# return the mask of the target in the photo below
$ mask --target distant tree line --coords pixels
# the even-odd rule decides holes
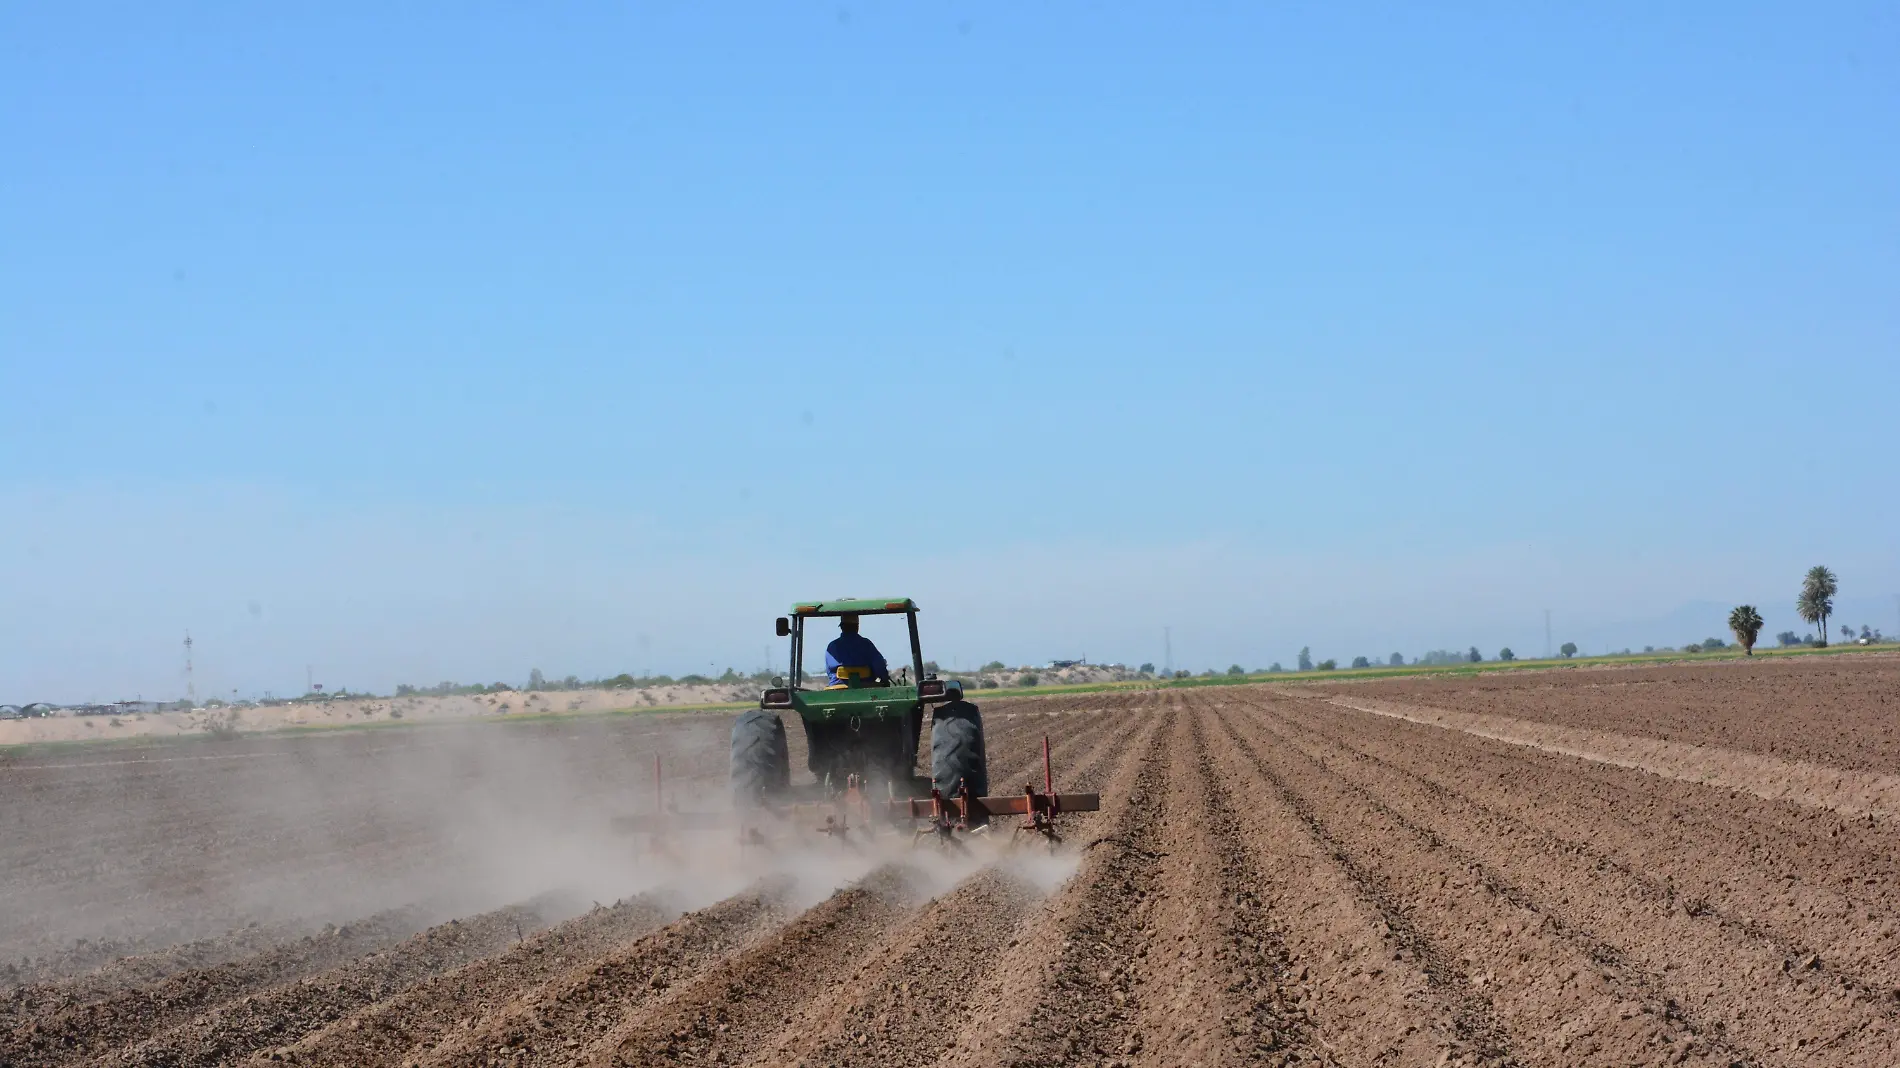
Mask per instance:
[[[776,675],[770,669],[744,674],[731,667],[716,676],[694,673],[681,676],[620,674],[587,680],[573,675],[549,681],[539,668],[534,668],[524,686],[517,687],[504,682],[468,684],[445,681],[432,686],[398,685],[395,696],[454,696],[526,690],[635,689],[681,685],[767,685]],[[1803,635],[1787,629],[1774,636],[1780,647],[1826,646],[1839,588],[1837,576],[1826,566],[1814,566],[1805,573],[1795,605],[1798,616],[1816,629]],[[1765,622],[1754,605],[1737,605],[1726,619],[1734,643],[1713,636],[1676,648],[1645,646],[1643,652],[1692,653],[1715,652],[1738,648],[1751,657]],[[998,659],[983,664],[972,678],[957,678],[969,688],[1033,687],[1041,682],[1040,673],[1027,667],[1011,668]],[[1464,650],[1432,649],[1410,660],[1411,665],[1442,666],[1483,663],[1486,658],[1475,645]],[[1378,666],[1403,667],[1409,663],[1404,655],[1395,651],[1383,660],[1364,655],[1352,657],[1349,668],[1364,671]],[[1310,647],[1301,647],[1296,658],[1297,671],[1337,671],[1338,660],[1315,660]],[[1885,639],[1879,630],[1863,624],[1858,630],[1841,624],[1839,634],[1843,641],[1879,642]],[[1284,673],[1287,669],[1279,661],[1251,673],[1236,662],[1223,673],[1228,677]],[[1153,662],[1143,662],[1135,672],[1142,677],[1185,679],[1192,677],[1190,671],[1159,672]],[[1580,655],[1577,643],[1566,641],[1556,651],[1564,660]],[[1512,663],[1520,658],[1508,645],[1497,652],[1495,662]],[[935,661],[925,663],[926,673],[943,671]],[[1201,677],[1215,677],[1215,669],[1202,670]],[[804,681],[817,677],[807,672]]]

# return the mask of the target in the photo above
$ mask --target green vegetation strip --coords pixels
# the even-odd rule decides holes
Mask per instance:
[[[972,698],[1017,696],[1258,684],[1268,682],[1354,681],[1398,677],[1469,677],[1486,674],[1602,666],[1684,664],[1746,659],[1739,648],[1707,653],[1664,652],[1583,657],[1502,661],[1493,660],[1440,665],[1390,665],[1353,669],[1268,672],[1190,676],[1182,679],[1148,678],[1128,681],[1006,688],[991,690],[968,690]],[[1900,650],[1900,642],[1866,646],[1850,645],[1756,649],[1753,659],[1891,652]]]

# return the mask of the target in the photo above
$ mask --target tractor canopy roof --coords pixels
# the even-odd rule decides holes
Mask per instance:
[[[910,598],[891,597],[887,598],[856,598],[825,601],[801,602],[792,605],[791,614],[805,617],[904,613],[918,609]]]

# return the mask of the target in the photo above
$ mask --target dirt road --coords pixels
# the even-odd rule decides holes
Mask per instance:
[[[1035,773],[1047,732],[1063,788],[1102,792],[1102,812],[1071,819],[1064,850],[800,849],[735,861],[723,845],[683,845],[671,859],[636,856],[584,816],[501,880],[439,806],[379,824],[365,812],[418,794],[387,785],[427,766],[481,794],[486,775],[562,767],[562,783],[505,791],[504,804],[531,827],[551,813],[604,813],[637,804],[655,750],[689,782],[718,783],[720,722],[683,720],[517,736],[503,755],[436,738],[386,755],[286,741],[204,753],[246,758],[153,766],[108,778],[97,768],[0,770],[0,801],[47,825],[24,847],[8,837],[5,891],[33,889],[41,927],[68,933],[107,914],[112,895],[145,893],[148,907],[110,944],[28,954],[0,993],[0,1063],[11,1065],[972,1065],[1889,1065],[1900,1063],[1900,897],[1893,821],[1718,788],[1337,704],[1336,690],[1236,687],[999,701],[986,708],[994,783],[1012,785]],[[182,850],[213,859],[204,879],[240,879],[239,863],[263,863],[272,882],[334,886],[394,859],[408,876],[359,887],[347,922],[308,908],[161,948],[168,934],[242,915],[256,898],[179,893],[179,866],[156,858]],[[1541,698],[1499,697],[1485,685],[1428,691],[1445,708],[1538,700],[1548,719],[1657,738],[1652,716],[1592,704],[1600,678],[1571,672]],[[162,813],[167,839],[109,838],[114,862],[62,863],[57,830],[76,833],[95,795]],[[231,815],[218,783],[263,791],[265,770],[300,761],[346,786],[260,819]],[[1828,756],[1883,728],[1877,701],[1829,711],[1860,732],[1803,751]],[[331,820],[330,851],[291,864],[317,818]],[[41,946],[49,939],[7,918],[0,945]],[[82,919],[64,919],[49,888],[71,890]],[[630,853],[576,864],[586,850]],[[1734,672],[1709,685],[1747,686]]]

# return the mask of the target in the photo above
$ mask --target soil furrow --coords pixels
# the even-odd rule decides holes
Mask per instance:
[[[880,952],[880,961],[841,994],[804,1007],[750,1063],[775,1064],[804,1063],[871,1068],[932,1064],[953,1045],[959,1027],[970,1014],[985,1010],[977,994],[1002,953],[1020,941],[1021,926],[1039,900],[1072,870],[1073,853],[1050,854],[1038,843],[1000,838],[990,846],[1010,850],[990,859],[976,874],[939,895],[901,933],[902,941]],[[1087,743],[1088,751],[1069,769],[1067,760],[1058,763],[1059,788],[1087,792],[1100,784],[1102,771],[1123,752],[1119,730],[1096,730],[1064,739],[1051,747],[1058,752]],[[1039,746],[1032,763],[1023,763],[1023,775],[1041,772]],[[999,825],[998,834],[1015,834]]]
[[[1900,820],[1900,774],[1846,769],[1824,763],[1789,759],[1715,745],[1664,740],[1645,735],[1547,724],[1505,716],[1433,708],[1420,705],[1337,696],[1330,701],[1351,710],[1451,729],[1492,740],[1599,763],[1634,768],[1659,777],[1754,794],[1765,799],[1830,810],[1851,817],[1874,815],[1888,821]]]
[[[366,1045],[383,1051],[381,1056],[396,1056],[398,1050],[411,1048],[450,1034],[469,1013],[461,1004],[444,1011],[424,1012],[416,1023],[423,1034],[420,1041],[405,1046],[402,1036],[409,1030],[409,1023],[395,1024],[396,1035],[385,1036],[378,1033],[390,1027],[392,1021],[406,1021],[405,1011],[393,1005],[373,1008],[331,1028],[296,1050],[300,1056],[329,1063],[335,1049],[364,1050]],[[498,988],[492,991],[490,998],[521,997],[524,988],[547,983],[549,976],[521,976],[506,967],[496,967]],[[587,1027],[577,1036],[554,1020],[556,1013],[537,1011],[526,1013],[538,1021],[536,1032],[560,1036],[560,1049],[567,1052],[570,1040],[587,1046]],[[454,1035],[448,1046],[465,1053],[493,1046],[478,1035],[472,1039]],[[504,1047],[513,1050],[531,1047],[533,1042],[519,1041],[523,1032],[511,1033],[505,1021],[499,1029]],[[1008,752],[1013,736],[1022,735],[1026,747],[1033,724],[1020,729],[998,732],[1001,751]],[[456,983],[458,987],[472,980],[457,974],[441,977],[441,984]],[[1081,744],[1072,738],[1056,744],[1057,752]],[[1021,760],[1024,771],[1039,766],[1039,748],[1034,761]],[[481,964],[463,971],[482,972]],[[427,1004],[419,991],[416,1002]],[[506,986],[511,979],[517,981],[511,990]],[[532,1000],[540,1000],[532,993],[526,994]]]
[[[1229,798],[1259,876],[1269,914],[1285,944],[1286,967],[1323,1046],[1346,1065],[1435,1064],[1471,1048],[1470,1038],[1456,1030],[1465,989],[1457,984],[1441,990],[1426,970],[1415,945],[1402,938],[1383,902],[1355,880],[1356,868],[1337,861],[1333,845],[1288,801],[1285,793],[1237,739],[1218,705],[1207,716],[1212,736],[1213,788]]]
[[[512,1001],[522,990],[537,987],[658,927],[677,914],[661,894],[649,894],[592,911],[539,932],[501,952],[425,980],[395,996],[374,1003],[307,1036],[290,1049],[259,1054],[256,1059],[276,1058],[297,1063],[347,1065],[363,1068],[403,1063],[408,1056],[434,1047],[470,1019],[482,1019]]]
[[[808,911],[747,950],[725,958],[638,1017],[585,1049],[573,1038],[564,1039],[558,1052],[539,1045],[529,1046],[521,1064],[586,1064],[609,1068],[616,1066],[671,1065],[679,1062],[720,1063],[744,1056],[767,1039],[797,1006],[840,985],[858,980],[886,935],[917,902],[916,872],[887,865]]]
[[[1892,942],[1900,930],[1900,879],[1895,879],[1895,834],[1868,821],[1846,821],[1718,790],[1657,781],[1652,776],[1460,737],[1432,728],[1300,705],[1300,723],[1335,743],[1345,743],[1435,791],[1448,791],[1496,819],[1518,814],[1541,827],[1571,827],[1570,834],[1549,837],[1552,847],[1574,852],[1641,884],[1649,896],[1772,946],[1789,961],[1814,957],[1827,963],[1828,974],[1851,990],[1882,1000],[1900,986],[1900,961]],[[1482,773],[1468,760],[1474,746],[1487,754]]]
[[[117,990],[154,983],[174,975],[237,961],[319,933],[304,923],[261,924],[256,922],[209,937],[178,932],[154,932],[140,938],[121,941],[82,941],[59,953],[0,964],[0,1029],[7,1029],[51,1007],[95,1001]]]
[[[676,1057],[742,1059],[761,1046],[772,1047],[771,1034],[784,1032],[787,1019],[835,1020],[866,994],[868,977],[883,972],[895,954],[881,936],[885,929],[895,927],[930,884],[948,878],[956,883],[971,873],[977,861],[967,854],[936,858],[927,854],[917,858],[916,865],[879,872],[791,923],[779,934],[727,966],[716,967],[677,999],[655,1005],[650,1013],[585,1052],[596,1063],[639,1063]],[[1031,727],[1005,732],[992,745],[993,758],[1002,766],[1016,766],[1023,775],[1040,768],[1040,732]],[[1067,736],[1052,745],[1052,751],[1066,754],[1092,740]],[[793,984],[762,983],[759,973],[798,975]],[[821,938],[810,933],[814,924],[829,933]],[[825,975],[837,975],[835,982],[824,982]]]
[[[200,971],[281,950],[304,939],[334,934],[334,926],[326,931],[282,925],[267,927],[257,924],[219,937],[171,945],[155,952],[120,956],[101,967],[67,978],[0,986],[0,1033],[36,1017],[51,1016],[63,1010],[99,1002],[128,989],[152,986],[178,974]]]
[[[260,1050],[289,1045],[310,1032],[363,1007],[395,995],[429,977],[500,951],[547,925],[546,917],[532,906],[512,906],[463,920],[455,920],[433,927],[393,947],[316,976],[238,999],[145,1040],[125,1053],[124,1059],[148,1068],[192,1068],[230,1064]]]
[[[1721,1034],[1745,1047],[1765,1051],[1826,1046],[1856,1063],[1893,1063],[1892,999],[1875,999],[1783,954],[1777,947],[1679,908],[1654,888],[1515,818],[1485,812],[1454,792],[1431,790],[1349,746],[1315,739],[1306,727],[1271,707],[1266,710],[1292,744],[1350,784],[1366,802],[1486,876],[1517,905],[1540,913],[1597,959],[1612,959],[1652,1000],[1687,1007],[1674,1015],[1695,1032]],[[1476,744],[1465,764],[1483,767],[1484,752]],[[1731,990],[1738,977],[1749,989],[1745,995]],[[1379,724],[1363,724],[1366,734],[1378,733]],[[1588,834],[1589,827],[1569,827],[1574,835]]]
[[[1176,767],[1171,773],[1163,811],[1175,845],[1157,889],[1152,932],[1140,952],[1145,976],[1137,991],[1150,1030],[1141,1038],[1152,1059],[1211,1065],[1252,1064],[1265,1060],[1325,1060],[1306,1005],[1311,997],[1292,967],[1280,934],[1266,912],[1261,875],[1243,844],[1228,796],[1216,783],[1203,721],[1206,712],[1196,694],[1177,718]]]
[[[736,1063],[763,1065],[804,1064],[872,1068],[931,1065],[954,1043],[957,1026],[972,1013],[986,1009],[972,996],[996,957],[1016,939],[1019,926],[1041,894],[1037,887],[1003,867],[986,867],[964,881],[899,930],[903,940],[874,948],[866,968],[831,995],[798,1007],[749,1053],[740,1051]]]
[[[1501,714],[1569,727],[1606,730],[1742,749],[1852,769],[1900,772],[1900,732],[1893,729],[1895,711],[1900,711],[1900,657],[1890,653],[1857,653],[1850,656],[1752,658],[1740,662],[1662,665],[1486,675],[1465,678],[1397,679],[1323,688],[1328,692],[1436,704],[1471,712]]]
[[[1252,724],[1244,716],[1228,722],[1242,754],[1296,816],[1319,847],[1345,872],[1357,896],[1374,910],[1408,960],[1416,963],[1451,1010],[1449,1021],[1455,1041],[1444,1059],[1488,1064],[1512,1064],[1518,1061],[1490,999],[1474,991],[1483,981],[1466,970],[1474,955],[1453,956],[1463,947],[1423,925],[1419,910],[1410,903],[1421,895],[1409,881],[1396,885],[1386,869],[1397,869],[1379,846],[1367,841],[1362,827],[1353,826],[1355,813],[1337,811],[1300,792],[1301,780],[1268,756],[1275,747],[1258,744]],[[1449,873],[1438,873],[1437,889],[1456,892],[1466,884],[1453,881]],[[1491,916],[1474,917],[1481,927],[1490,927]]]
[[[415,1057],[417,1065],[478,1068],[498,1059],[531,1063],[572,1063],[578,1050],[599,1041],[676,987],[689,986],[697,976],[778,928],[788,918],[790,879],[776,878],[750,891],[689,914],[607,956],[570,969],[551,982],[531,987],[505,1005],[469,1005],[469,1014],[431,1050]]]
[[[114,990],[92,1000],[74,1004],[53,1002],[59,993],[38,990],[32,1016],[0,1037],[0,1063],[18,1068],[81,1062],[144,1039],[232,1001],[308,976],[390,946],[417,929],[417,918],[409,912],[383,914],[273,947],[236,961],[178,973],[151,984]]]
[[[1110,1058],[1130,1051],[1136,1011],[1131,993],[1135,977],[1127,967],[1141,938],[1142,918],[1164,860],[1160,803],[1165,793],[1169,729],[1176,710],[1158,708],[1147,714],[1141,734],[1123,749],[1123,757],[1103,788],[1103,810],[1092,819],[1077,820],[1069,841],[1083,852],[1079,872],[1029,920],[1022,936],[996,962],[974,1001],[997,1009],[965,1017],[954,1046],[941,1063],[996,1065],[1070,1064],[1081,1058]]]
[[[1427,949],[1427,970],[1444,987],[1461,981],[1473,989],[1469,1007],[1490,1021],[1490,1034],[1508,1039],[1519,1058],[1554,1064],[1624,1064],[1665,1054],[1690,1063],[1754,1063],[1759,1056],[1738,1050],[1720,1034],[1697,1029],[1648,977],[1621,960],[1613,947],[1540,911],[1519,890],[1475,858],[1456,852],[1435,836],[1409,824],[1341,776],[1338,769],[1307,754],[1257,713],[1239,717],[1244,743],[1330,833],[1340,849],[1393,904],[1396,915],[1437,951]]]
[[[1341,707],[1312,693],[1373,688],[1275,686],[1024,696],[983,691],[994,793],[1040,784],[1041,738],[1048,734],[1059,789],[1101,792],[1102,812],[1066,814],[1062,848],[1015,837],[1015,817],[953,847],[890,834],[841,842],[813,834],[742,852],[718,835],[673,842],[663,891],[580,912],[601,889],[650,887],[661,872],[606,835],[611,814],[650,807],[655,752],[683,809],[724,794],[725,716],[623,731],[612,724],[434,733],[431,745],[273,739],[273,758],[0,769],[0,790],[21,831],[1,845],[2,945],[18,963],[0,977],[0,1064],[323,1065],[352,1068],[719,1064],[861,1068],[1244,1065],[1881,1065],[1900,1062],[1900,834],[1892,826]],[[1896,659],[1869,673],[1842,658],[1793,671],[1741,663],[1680,673],[1541,672],[1405,685],[1443,703],[1643,738],[1651,729],[1724,745],[1723,735],[1668,705],[1684,692],[1725,732],[1847,755],[1895,736],[1879,689]],[[512,901],[567,920],[540,931],[486,914],[411,935],[441,904],[306,938],[318,920],[426,899],[447,886],[460,903]],[[1774,715],[1784,699],[1850,731],[1809,739]],[[49,981],[159,939],[202,938]],[[1854,708],[1820,708],[1807,686],[1860,699]],[[794,722],[790,745],[801,778],[803,739]]]

